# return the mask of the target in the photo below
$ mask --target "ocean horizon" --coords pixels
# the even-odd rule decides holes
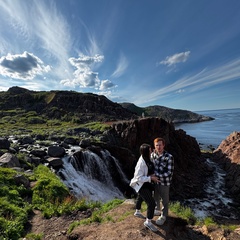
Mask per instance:
[[[182,129],[189,135],[195,138],[199,144],[202,149],[209,149],[210,146],[216,148],[220,145],[220,143],[228,137],[232,133],[236,131],[239,132],[240,130],[240,108],[235,108],[231,109],[210,110],[202,111],[196,111],[194,112],[206,116],[213,117],[215,120],[193,123],[185,123],[175,124],[175,129]]]

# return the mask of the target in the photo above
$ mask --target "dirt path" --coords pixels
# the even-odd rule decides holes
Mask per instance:
[[[168,220],[163,226],[159,226],[155,225],[159,231],[154,233],[145,228],[143,224],[144,220],[133,216],[134,210],[134,203],[131,201],[127,201],[121,205],[106,214],[107,218],[112,220],[101,224],[95,223],[88,225],[83,225],[76,227],[69,235],[67,232],[71,223],[85,218],[91,214],[90,212],[78,212],[74,213],[69,216],[58,217],[54,217],[50,219],[45,219],[41,216],[40,212],[36,211],[34,216],[31,221],[31,232],[33,233],[44,234],[44,239],[53,240],[68,240],[66,239],[75,240],[79,239],[90,240],[157,240],[155,239],[164,240],[209,240],[213,239],[236,240],[240,240],[240,232],[236,231],[232,233],[227,233],[220,229],[212,229],[210,230],[205,227],[195,227],[186,225],[185,221],[175,216],[174,214],[170,213]],[[158,219],[154,216],[154,220]]]

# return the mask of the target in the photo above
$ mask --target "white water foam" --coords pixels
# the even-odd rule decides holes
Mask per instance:
[[[78,198],[85,198],[92,201],[106,202],[115,198],[124,199],[123,195],[118,188],[114,186],[111,176],[107,167],[107,161],[101,158],[96,154],[92,152],[88,151],[84,151],[84,158],[86,158],[86,161],[84,161],[83,171],[78,170],[74,167],[76,159],[72,156],[64,157],[63,160],[63,168],[58,172],[62,177],[65,184],[70,190],[72,194]],[[101,177],[105,181],[99,181],[93,178],[94,173],[92,173],[93,169],[93,165],[98,168],[98,171],[100,171]],[[104,156],[110,156],[110,152],[105,151],[101,153]],[[118,162],[115,162],[119,169],[121,169],[118,164]],[[127,179],[123,173],[124,179],[125,177],[127,182]],[[117,159],[113,158],[115,161]]]

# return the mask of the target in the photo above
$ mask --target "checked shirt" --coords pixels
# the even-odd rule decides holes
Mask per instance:
[[[155,174],[160,180],[160,184],[162,185],[169,186],[171,183],[174,167],[174,159],[172,155],[165,151],[160,155],[156,154],[158,153],[152,152],[151,157],[152,162],[153,160],[155,170]]]

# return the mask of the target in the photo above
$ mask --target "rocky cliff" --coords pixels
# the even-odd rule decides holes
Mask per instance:
[[[214,157],[215,161],[219,162],[227,172],[226,182],[226,186],[229,190],[231,194],[235,196],[235,198],[238,203],[239,206],[240,204],[240,132],[234,132],[228,136],[225,140],[223,140],[216,150],[214,152]]]

